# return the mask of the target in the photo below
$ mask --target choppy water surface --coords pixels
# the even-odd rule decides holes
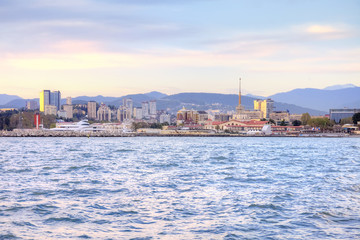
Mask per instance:
[[[138,138],[0,138],[0,239],[16,238],[23,239],[77,239],[81,238],[106,239],[245,239],[360,239],[360,139],[342,138],[338,139],[310,138]]]

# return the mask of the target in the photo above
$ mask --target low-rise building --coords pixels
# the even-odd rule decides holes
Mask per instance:
[[[159,118],[159,122],[162,123],[166,123],[166,122],[170,124],[171,122],[171,115],[169,114],[161,114]]]
[[[37,101],[30,100],[26,102],[26,109],[29,110],[33,110],[38,109],[38,105]]]
[[[330,120],[332,120],[336,122],[336,123],[340,123],[341,119],[352,117],[355,113],[360,113],[360,109],[352,109],[344,108],[342,109],[330,109]]]
[[[186,124],[197,124],[201,123],[203,124],[208,120],[208,116],[207,112],[203,111],[191,110],[185,109],[185,107],[182,108],[182,109],[177,112],[177,125]]]
[[[225,131],[227,130],[231,132],[246,133],[249,131],[261,131],[264,125],[268,123],[268,121],[264,121],[248,120],[246,121],[242,120],[231,119],[233,120],[219,124],[220,129]]]
[[[70,118],[69,119],[73,118],[73,106],[71,105],[65,104],[67,105],[63,105],[63,109],[66,113],[66,118]]]
[[[45,105],[44,114],[47,115],[55,115],[56,117],[57,113],[57,107],[53,105]]]
[[[275,111],[271,113],[270,114],[270,119],[274,120],[276,123],[276,125],[280,125],[282,123],[280,122],[285,122],[286,125],[289,125],[290,121],[290,116],[289,112],[285,111]]]

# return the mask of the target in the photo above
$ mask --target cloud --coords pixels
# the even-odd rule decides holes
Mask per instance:
[[[340,31],[332,26],[316,25],[312,25],[306,28],[306,32],[313,34],[322,34],[335,33]]]
[[[308,37],[317,39],[322,40],[326,40],[343,39],[350,38],[354,36],[359,34],[358,30],[354,29],[350,26],[342,24],[330,25],[311,24],[313,25],[308,25],[300,26],[299,28],[300,32],[302,32],[308,36]]]

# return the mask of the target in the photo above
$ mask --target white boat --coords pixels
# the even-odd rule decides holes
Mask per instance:
[[[74,124],[68,124],[60,125],[59,127],[55,128],[51,128],[50,131],[78,131],[82,132],[89,131],[93,132],[94,131],[104,131],[104,129],[95,127],[90,125],[87,118],[82,120]]]

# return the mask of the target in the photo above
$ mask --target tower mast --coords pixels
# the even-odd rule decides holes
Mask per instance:
[[[239,79],[239,105],[241,105],[241,76]]]

